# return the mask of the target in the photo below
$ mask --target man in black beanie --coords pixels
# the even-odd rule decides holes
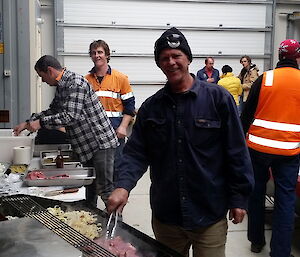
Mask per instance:
[[[229,92],[223,88],[216,85],[198,80],[194,75],[189,73],[189,65],[192,60],[192,54],[188,42],[182,33],[177,28],[171,28],[164,32],[156,42],[154,51],[156,64],[166,76],[168,81],[164,87],[144,102],[139,110],[132,134],[124,150],[124,157],[116,186],[108,201],[108,211],[122,211],[128,200],[129,194],[150,165],[151,188],[150,193],[150,202],[152,210],[152,226],[156,239],[187,257],[192,245],[194,257],[224,257],[227,228],[227,221],[226,217],[229,209],[229,219],[236,224],[242,222],[247,206],[248,199],[253,187],[253,173],[250,159],[235,102]]]

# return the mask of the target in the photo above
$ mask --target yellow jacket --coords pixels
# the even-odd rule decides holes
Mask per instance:
[[[218,84],[228,90],[234,98],[235,101],[238,107],[239,104],[239,97],[242,93],[242,88],[240,79],[234,76],[235,75],[231,72],[227,72],[229,73],[224,74],[219,78],[221,78],[218,82]]]

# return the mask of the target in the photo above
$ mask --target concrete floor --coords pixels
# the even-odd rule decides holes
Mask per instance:
[[[151,212],[149,202],[149,187],[150,183],[149,174],[147,171],[139,181],[136,187],[131,192],[128,204],[125,207],[123,211],[123,221],[150,236],[154,238],[153,232],[151,226]],[[271,233],[271,226],[269,221],[271,218],[271,212],[268,212],[267,216],[267,223],[265,227],[266,233],[267,244],[261,253],[257,254],[250,252],[250,244],[247,239],[247,216],[244,220],[243,223],[236,225],[228,221],[229,226],[226,249],[226,257],[255,257],[269,256],[269,244]],[[296,216],[295,230],[292,249],[292,254],[296,257],[300,257],[300,218]]]

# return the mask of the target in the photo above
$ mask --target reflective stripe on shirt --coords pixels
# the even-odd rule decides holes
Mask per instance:
[[[129,93],[121,95],[121,99],[124,100],[126,100],[134,96],[133,93],[134,92],[129,92]]]
[[[110,97],[116,99],[120,99],[121,97],[120,93],[116,93],[111,91],[97,91],[95,92],[99,98],[99,96],[102,97]]]
[[[267,71],[266,73],[265,86],[272,86],[273,84],[274,70],[269,70],[271,71]]]
[[[269,121],[259,119],[255,119],[253,123],[253,125],[266,128],[271,129],[282,131],[300,132],[300,125],[286,123],[282,123]]]
[[[122,112],[116,112],[110,111],[106,111],[107,116],[110,118],[123,117],[123,116]]]
[[[295,149],[299,148],[300,144],[299,142],[286,142],[273,140],[260,137],[259,137],[249,134],[249,136],[248,140],[252,142],[263,146],[276,148],[281,149],[287,149],[285,150]]]

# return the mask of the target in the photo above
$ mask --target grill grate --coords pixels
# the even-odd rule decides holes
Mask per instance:
[[[116,257],[114,255],[77,231],[65,223],[60,220],[49,212],[44,208],[28,196],[21,196],[16,195],[12,196],[4,197],[3,202],[7,203],[22,215],[35,219],[52,231],[73,246],[81,251],[88,256],[93,257]]]

